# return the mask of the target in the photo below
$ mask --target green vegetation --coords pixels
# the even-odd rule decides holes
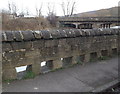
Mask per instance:
[[[65,68],[62,67],[60,68],[56,68],[58,69],[51,70],[51,72],[54,72]]]
[[[102,56],[97,59],[99,60],[106,60],[110,58],[111,57],[106,56]]]
[[[94,62],[98,60],[97,58],[92,58],[91,57],[90,62]]]
[[[12,82],[18,79],[6,79],[8,80],[3,80],[3,82],[8,83]]]
[[[82,61],[78,60],[77,63],[78,64],[82,65],[84,63]]]
[[[26,72],[25,77],[24,75],[23,79],[28,79],[35,78],[36,75],[32,72],[30,71],[28,72]]]

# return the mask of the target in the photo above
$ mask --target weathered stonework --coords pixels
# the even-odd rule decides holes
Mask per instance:
[[[30,65],[31,67],[31,71],[35,73],[37,75],[41,73],[40,68],[41,70],[41,62],[46,61],[48,66],[50,66],[52,70],[60,68],[66,66],[70,64],[77,64],[80,58],[82,60],[80,61],[89,62],[90,58],[94,56],[94,52],[97,58],[102,56],[103,55],[112,55],[113,51],[119,51],[118,42],[118,36],[120,32],[120,30],[118,29],[97,29],[85,30],[77,29],[73,29],[71,30],[63,30],[43,31],[6,31],[2,33],[2,60],[3,72],[2,70],[4,80],[9,79],[16,79],[17,75],[16,72],[15,67],[25,66],[26,65]],[[111,50],[113,49],[118,49],[116,50]]]

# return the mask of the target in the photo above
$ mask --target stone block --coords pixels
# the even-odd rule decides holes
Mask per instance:
[[[14,41],[14,37],[12,33],[12,31],[5,31],[6,37],[7,37],[7,41]]]
[[[75,36],[76,37],[80,37],[80,33],[78,29],[76,29],[74,30]]]
[[[4,66],[4,69],[2,71],[2,76],[3,80],[6,80],[17,79],[17,73],[15,67],[9,66],[5,68]]]
[[[60,30],[61,39],[62,38],[66,38],[67,36],[66,30]]]
[[[77,57],[79,56],[73,56],[72,59],[72,64],[77,64],[78,62],[77,61]]]
[[[7,52],[4,54],[4,58],[5,57],[7,61],[14,62],[15,61],[16,63],[19,59],[19,52]]]
[[[80,45],[79,44],[82,42],[80,40],[82,39],[80,37],[76,37],[75,39],[74,37],[74,44]]]
[[[66,39],[66,43],[71,46],[72,46],[76,45],[75,38],[68,38],[70,39]]]
[[[46,40],[45,43],[45,47],[53,47],[58,46],[58,40],[54,40],[56,39],[52,40]]]
[[[81,36],[83,37],[86,36],[84,30],[81,30],[79,31]]]
[[[61,38],[61,35],[59,30],[51,30],[53,31],[49,31],[53,39],[56,39]]]
[[[33,31],[33,35],[35,36],[35,39],[41,39],[42,38],[41,33],[41,31]]]
[[[111,29],[106,29],[107,35],[111,35]]]
[[[98,51],[97,52],[97,58],[101,57],[102,55],[100,50]]]
[[[89,31],[91,30],[84,30],[85,34],[85,36],[90,36],[90,32]]]
[[[21,31],[22,37],[23,35],[23,40],[25,41],[34,40],[35,38],[32,32],[33,31]]]
[[[115,35],[118,35],[119,31],[118,29],[114,29]]]
[[[20,31],[12,31],[12,33],[14,37],[15,41],[23,41],[23,39],[20,33]]]
[[[28,72],[32,72],[36,75],[39,75],[41,73],[40,70],[41,68],[40,61],[36,60],[35,61],[33,64],[27,66],[26,71]]]
[[[26,41],[22,44],[25,46],[23,49],[25,48],[27,52],[28,51],[33,49],[33,42],[31,41]]]
[[[55,59],[57,60],[53,60],[53,70],[56,69],[58,69],[62,67],[62,63],[61,59]]]
[[[65,30],[68,38],[76,37],[75,36],[75,35],[74,31],[70,29],[71,30]]]
[[[2,32],[2,41],[5,41],[3,42],[7,41],[7,37],[5,33],[6,32]]]
[[[30,65],[34,64],[34,57],[30,58],[31,57],[27,57],[19,59],[19,63],[18,61],[17,66],[23,66]]]
[[[2,43],[2,52],[11,51],[12,49],[12,45],[11,47],[10,43]]]
[[[85,54],[84,62],[86,62],[86,63],[90,61],[90,54],[88,53]]]
[[[44,55],[45,58],[50,57],[54,56],[53,55],[53,47],[49,47],[45,48],[46,52],[45,50],[45,57]]]
[[[27,48],[25,46],[25,42],[12,42],[11,45],[13,49],[14,50],[18,50]]]
[[[25,53],[25,57],[30,58],[39,57],[40,55],[40,53],[38,49],[32,51],[28,51]]]
[[[41,31],[41,35],[43,39],[49,39],[53,37],[50,37],[50,32],[48,31]]]
[[[40,58],[43,59],[44,59],[47,54],[47,52],[46,48],[41,48],[40,51]]]
[[[34,41],[32,42],[34,50],[35,49],[40,49],[45,47],[45,40],[36,40],[38,41]]]
[[[66,40],[67,39],[60,39],[59,41],[59,45],[64,45],[64,47],[66,43],[67,45]]]
[[[41,69],[40,60],[35,60],[34,64],[32,64],[32,71],[35,75],[39,75],[41,73],[40,70]]]

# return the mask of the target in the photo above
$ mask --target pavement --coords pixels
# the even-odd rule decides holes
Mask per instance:
[[[101,87],[113,82],[114,81],[118,80],[118,57],[115,57],[108,60],[93,62],[86,63],[85,65],[78,65],[80,64],[67,68],[58,70],[54,72],[51,72],[44,74],[38,76],[33,79],[21,80],[14,81],[10,83],[3,83],[3,92],[86,92],[95,91],[100,87],[101,89]]]

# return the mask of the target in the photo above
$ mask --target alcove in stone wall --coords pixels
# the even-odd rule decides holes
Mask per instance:
[[[79,64],[83,64],[84,60],[84,55],[80,55],[76,57],[76,62]]]
[[[46,73],[52,70],[53,68],[53,61],[51,60],[47,61],[45,61],[41,62],[41,73]]]
[[[90,53],[90,61],[98,60],[97,59],[97,52],[94,52]]]
[[[84,63],[85,55],[80,55],[80,59],[82,63],[83,61]]]
[[[102,56],[108,56],[108,51],[106,50],[102,50],[101,53]]]
[[[66,57],[68,58],[63,58],[62,63],[63,61],[63,65],[61,66],[66,67],[67,67],[71,65],[72,65],[72,57]]]
[[[112,51],[112,55],[116,55],[117,53],[117,48],[113,48]]]

